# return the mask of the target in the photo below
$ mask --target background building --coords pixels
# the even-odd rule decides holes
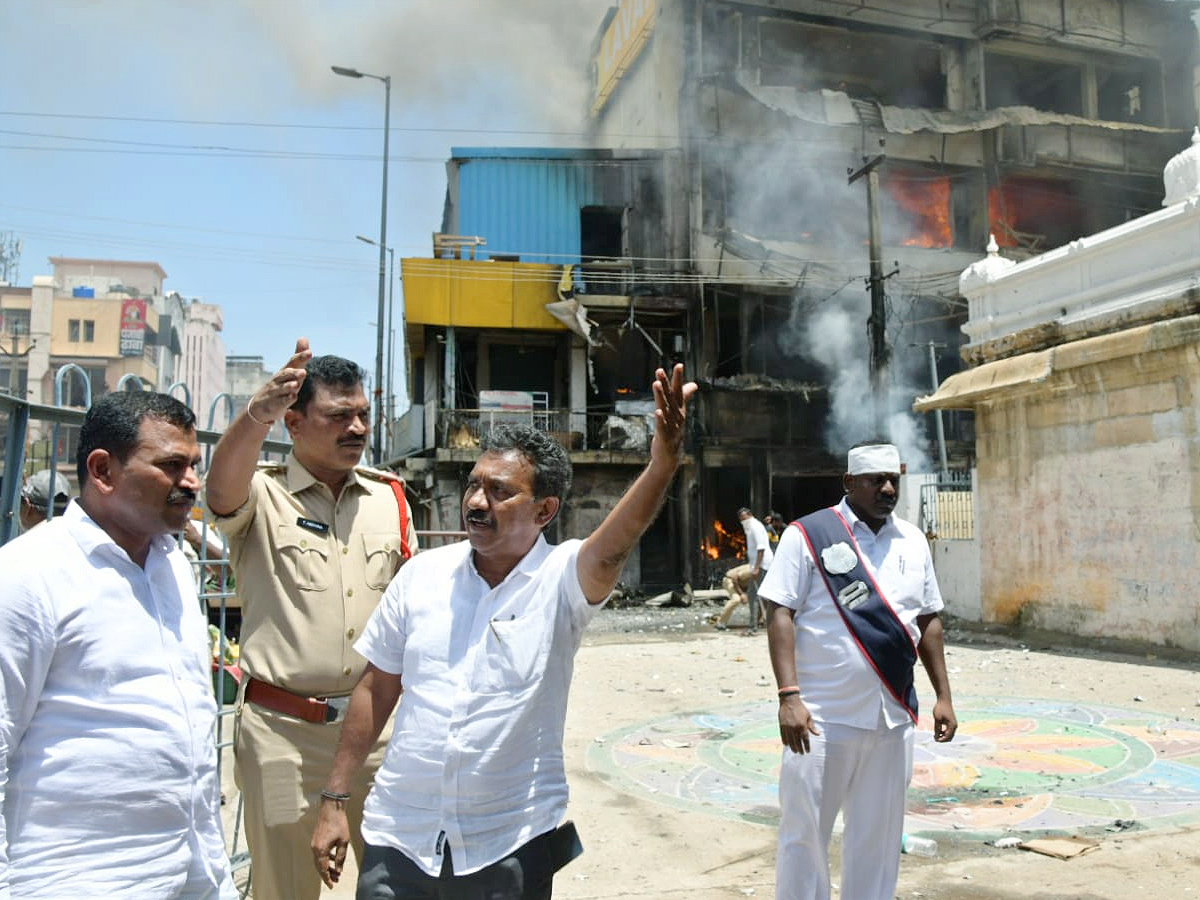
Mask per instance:
[[[231,398],[235,416],[246,408],[250,399],[275,373],[265,368],[263,356],[258,355],[227,355],[225,359],[224,385]],[[287,440],[286,428],[281,417],[271,428],[267,438],[279,440]]]
[[[225,403],[214,405],[218,395],[226,391],[226,352],[221,333],[223,326],[223,314],[220,306],[193,300],[184,307],[183,350],[181,365],[181,378],[190,388],[193,408],[203,426],[208,427],[211,416],[213,428],[222,428],[231,420],[230,407]],[[238,411],[233,407],[233,415]]]
[[[36,404],[82,407],[107,392],[134,383],[146,389],[169,391],[184,400],[183,387],[202,427],[206,427],[214,399],[225,390],[225,351],[221,339],[222,311],[218,305],[184,301],[177,293],[163,294],[166,273],[157,262],[52,257],[53,275],[34,277],[31,287],[0,286],[0,390]],[[31,469],[49,456],[49,432],[31,431],[28,459]],[[75,427],[60,428],[59,459],[70,459],[74,451]],[[227,424],[226,409],[222,404],[214,423],[219,428]]]

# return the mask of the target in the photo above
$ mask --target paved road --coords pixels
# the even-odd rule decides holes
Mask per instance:
[[[1150,655],[1113,654],[1041,639],[1031,647],[1012,637],[950,628],[947,656],[961,724],[960,741],[940,747],[925,739],[917,756],[908,825],[939,840],[939,858],[903,857],[899,897],[932,900],[1126,900],[1132,892],[1165,900],[1200,897],[1195,875],[1200,863],[1200,672]],[[557,900],[773,898],[776,746],[774,694],[764,636],[746,638],[737,630],[717,633],[706,624],[714,608],[602,611],[578,656],[568,720],[566,755],[572,792],[569,814],[579,825],[587,852],[561,873],[554,889]],[[1100,845],[1095,851],[1067,862],[1019,850],[998,850],[987,842],[1002,834],[1048,833],[1082,834]],[[918,690],[928,704],[929,686],[919,671]],[[352,898],[349,884],[326,897]]]

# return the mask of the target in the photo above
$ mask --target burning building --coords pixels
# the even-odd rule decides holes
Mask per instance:
[[[1158,205],[1160,171],[1196,120],[1194,4],[1140,0],[1047,0],[1036,2],[915,0],[735,2],[731,0],[621,0],[599,26],[593,56],[592,139],[596,145],[650,147],[680,154],[688,206],[688,261],[694,330],[688,334],[688,359],[703,385],[693,484],[699,522],[731,518],[738,505],[798,514],[837,497],[844,448],[881,431],[901,445],[911,468],[936,455],[921,421],[905,414],[914,396],[928,392],[931,353],[940,378],[959,369],[966,306],[958,290],[958,275],[994,234],[1008,256],[1020,259],[1140,215]],[[872,319],[867,289],[869,217],[878,215],[886,322]],[[947,428],[949,461],[966,466],[973,451],[972,416],[958,412]],[[882,376],[884,413],[873,410],[869,331],[881,327],[889,358]],[[848,183],[847,172],[878,156],[878,190],[871,210],[862,182]]]
[[[508,415],[543,423],[571,448],[581,492],[559,527],[560,537],[586,534],[646,458],[647,377],[654,366],[681,360],[701,383],[688,462],[629,579],[644,585],[702,583],[734,560],[737,508],[776,509],[790,518],[838,498],[846,446],[879,435],[899,443],[912,470],[937,454],[921,420],[908,413],[914,398],[931,390],[930,357],[939,380],[959,369],[966,309],[957,278],[994,235],[1007,256],[1020,259],[1142,214],[1159,204],[1158,175],[1196,119],[1193,79],[1197,44],[1190,3],[1143,0],[1065,0],[1013,3],[1002,0],[777,0],[756,4],[717,0],[622,0],[598,24],[592,51],[593,91],[586,112],[591,150],[458,149],[450,161],[446,211],[432,259],[403,261],[416,405],[409,417],[409,483],[426,484],[431,527],[457,527],[456,482],[481,427]],[[975,445],[971,412],[950,412],[945,450],[952,465],[967,466]],[[848,174],[875,159],[873,199]],[[878,242],[869,243],[871,217],[878,219]]]

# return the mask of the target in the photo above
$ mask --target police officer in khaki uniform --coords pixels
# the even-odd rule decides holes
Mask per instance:
[[[245,800],[245,827],[251,855],[254,895],[263,900],[307,900],[318,897],[321,883],[313,876],[309,842],[335,751],[346,702],[366,663],[352,646],[402,562],[416,547],[416,537],[400,481],[394,475],[357,466],[367,445],[370,406],[362,386],[363,370],[351,361],[332,356],[312,357],[306,338],[300,338],[290,361],[248,401],[246,410],[233,421],[215,449],[207,478],[206,503],[227,539],[242,611],[241,662],[244,673],[235,729],[235,774]],[[275,419],[283,416],[294,446],[285,463],[258,465],[262,443]],[[354,788],[350,810],[357,839],[364,797],[387,743],[387,728]]]

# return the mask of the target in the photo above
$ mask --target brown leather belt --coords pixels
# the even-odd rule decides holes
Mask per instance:
[[[340,722],[344,718],[350,697],[308,697],[297,695],[265,682],[249,677],[245,694],[245,700],[263,708],[312,723],[325,724]]]

